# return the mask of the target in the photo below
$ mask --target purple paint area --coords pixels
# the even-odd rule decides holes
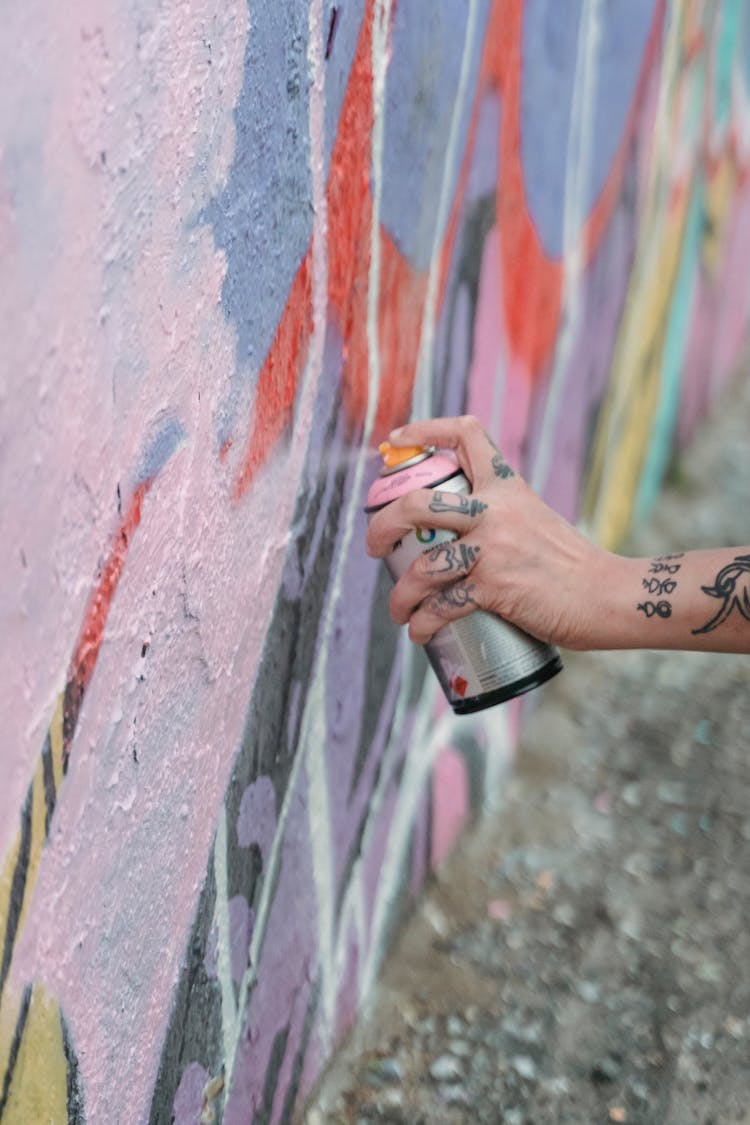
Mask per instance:
[[[235,984],[240,986],[248,963],[248,954],[252,937],[254,918],[254,913],[243,895],[236,895],[228,903],[230,941],[230,961],[232,978]]]
[[[269,777],[261,777],[246,789],[242,797],[236,826],[238,843],[241,848],[257,844],[262,854],[264,866],[276,831],[276,798],[274,786]]]
[[[556,258],[562,253],[566,166],[581,155],[571,142],[578,129],[570,130],[576,68],[583,62],[579,54],[579,27],[583,0],[526,0],[523,13],[521,101],[521,153],[528,206],[547,254]],[[582,213],[588,214],[602,189],[621,139],[636,88],[646,45],[657,8],[657,0],[610,0],[601,7],[601,32],[594,61],[598,78],[596,105],[593,115],[592,167]]]
[[[173,1125],[199,1125],[202,1111],[203,1091],[209,1079],[206,1069],[195,1061],[187,1065],[183,1071],[173,1104]]]
[[[316,418],[336,419],[332,434],[327,425],[316,425],[310,431],[302,488],[307,499],[312,498],[323,484],[323,494],[317,516],[312,542],[304,545],[304,558],[296,541],[285,564],[282,580],[284,594],[287,599],[293,600],[302,596],[310,567],[314,563],[321,541],[332,521],[331,505],[337,480],[337,470],[351,465],[356,459],[358,450],[346,444],[344,433],[344,420],[339,410],[343,353],[342,338],[334,320],[327,321],[322,370],[317,389],[314,411]]]
[[[254,914],[243,895],[236,895],[228,902],[230,952],[230,967],[232,979],[237,986],[241,984],[247,965],[254,920]],[[216,979],[218,975],[218,927],[214,923],[209,936],[204,961],[205,972],[209,979]]]
[[[475,142],[467,181],[466,196],[466,206],[482,197],[490,195],[494,197],[497,187],[499,156],[499,141],[501,121],[501,103],[498,95],[490,94],[484,97],[479,109]]]
[[[308,968],[317,965],[319,912],[314,889],[315,883],[311,863],[311,842],[307,811],[309,799],[305,774],[302,770],[291,802],[276,886],[257,967],[258,978],[249,998],[243,1037],[238,1047],[232,1088],[228,1093],[223,1119],[224,1125],[246,1125],[260,1106],[262,1092],[270,1080],[267,1076],[277,1033],[288,1023],[289,1028],[284,1057],[297,1053],[315,973]],[[275,1064],[280,1071],[282,1059]]]
[[[469,7],[464,0],[411,0],[396,7],[392,39],[393,45],[386,90],[382,221],[416,269],[427,269],[431,259],[442,190],[447,151],[469,21]],[[459,142],[450,173],[450,192],[453,196],[467,137],[490,0],[480,0],[474,36],[470,47],[469,77],[458,129]]]
[[[498,167],[501,106],[499,98],[490,94],[483,99],[479,109],[476,140],[469,168],[466,197],[460,225],[452,248],[448,271],[447,296],[440,309],[436,334],[436,369],[440,374],[441,399],[436,404],[436,413],[451,417],[466,411],[467,375],[470,369],[474,342],[472,336],[479,268],[482,254],[481,242],[494,218],[494,202]]]
[[[616,211],[582,283],[585,287],[581,317],[567,370],[563,376],[565,383],[560,416],[555,420],[547,480],[541,491],[551,506],[573,521],[578,517],[581,487],[586,477],[588,447],[595,419],[610,378],[612,361],[630,277],[637,237],[637,216],[631,198],[630,204],[623,201]],[[532,431],[529,438],[530,466],[534,465],[537,455],[547,396],[547,388],[537,399]],[[631,164],[626,178],[632,180],[637,172]]]

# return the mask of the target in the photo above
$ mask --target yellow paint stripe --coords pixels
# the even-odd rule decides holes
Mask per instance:
[[[14,872],[18,861],[21,839],[21,834],[19,830],[5,860],[0,877],[0,952],[4,946],[5,936],[8,922],[10,903],[10,897]]]
[[[637,263],[631,278],[630,289],[616,347],[609,388],[596,431],[591,468],[584,493],[584,511],[592,534],[605,547],[616,549],[630,528],[638,484],[651,435],[651,427],[659,399],[663,345],[686,226],[689,198],[686,192],[684,199],[662,218],[663,228],[656,236],[659,240],[659,252],[647,259],[652,263],[648,276],[644,276],[642,263]]]
[[[16,933],[16,940],[20,934],[24,924],[29,902],[31,898],[41,859],[42,850],[46,837],[46,808],[44,790],[43,764],[40,758],[32,783],[32,802],[30,850],[22,908]]]
[[[11,1048],[21,1008],[23,994],[12,991],[10,984],[6,984],[3,994],[2,1003],[0,1007],[0,1091],[3,1087],[9,1063]]]
[[[59,694],[54,713],[51,721],[49,730],[53,771],[56,789],[59,790],[63,777],[63,715],[64,693]]]
[[[36,1123],[47,1125],[66,1125],[68,1119],[67,1108],[67,1067],[59,1008],[56,1002],[47,996],[39,985],[35,985],[3,1117],[3,1125],[30,1125]]]

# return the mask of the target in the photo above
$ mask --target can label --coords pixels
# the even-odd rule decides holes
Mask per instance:
[[[536,673],[556,657],[555,650],[493,614],[482,610],[475,610],[466,617],[449,623],[442,627],[424,648],[445,693],[452,704],[504,689],[517,682]],[[402,538],[385,562],[394,580],[398,580],[416,558],[437,545],[457,538],[456,532],[444,529],[418,528]],[[439,486],[441,491],[468,493],[469,489],[467,478],[460,472]]]

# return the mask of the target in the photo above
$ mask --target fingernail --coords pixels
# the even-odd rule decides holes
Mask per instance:
[[[390,432],[389,437],[391,439],[397,438],[403,433],[404,427],[402,426],[394,429]]]

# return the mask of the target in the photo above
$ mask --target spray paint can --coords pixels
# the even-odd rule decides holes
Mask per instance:
[[[499,704],[531,690],[547,681],[563,668],[559,652],[553,647],[534,638],[492,613],[477,609],[466,617],[444,625],[425,646],[425,651],[452,708],[458,714],[468,714]],[[470,493],[470,484],[453,455],[446,451],[416,447],[409,449],[390,447],[388,461],[369,490],[365,512],[369,516],[414,489],[430,488],[465,494]],[[418,528],[399,541],[384,562],[395,582],[401,577],[415,558],[439,544],[457,538],[456,532],[445,529]]]

